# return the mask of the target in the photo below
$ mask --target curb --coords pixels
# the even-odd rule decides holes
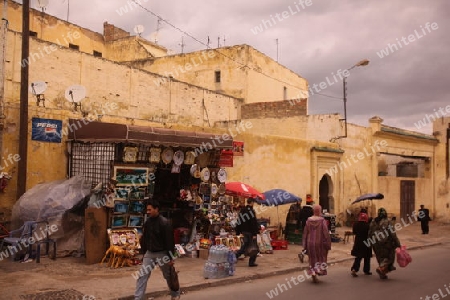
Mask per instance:
[[[239,283],[251,280],[267,278],[279,275],[290,273],[297,271],[303,271],[307,269],[307,266],[301,266],[300,268],[296,267],[288,268],[276,271],[264,273],[257,273],[252,275],[240,277],[233,277],[225,279],[191,285],[181,288],[181,295],[182,295],[188,292],[195,291],[202,289],[219,286],[228,285]],[[145,294],[145,297],[149,298],[153,297],[155,298],[169,295],[169,290],[159,290],[161,291],[156,291]],[[408,250],[414,250],[431,247],[439,245],[442,245],[442,242],[438,242],[434,243],[431,243],[418,246],[407,247]],[[351,255],[350,257],[332,260],[333,261],[328,262],[328,265],[333,266],[332,265],[354,259]],[[117,300],[133,300],[135,296],[127,296],[125,297],[117,298]]]

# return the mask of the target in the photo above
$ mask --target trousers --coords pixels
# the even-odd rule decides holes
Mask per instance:
[[[144,256],[142,264],[137,277],[136,286],[134,297],[135,300],[143,300],[147,287],[148,280],[150,277],[152,270],[157,266],[159,266],[167,283],[169,280],[169,264],[165,262],[171,259],[167,252],[168,251],[154,252],[147,251]],[[176,297],[180,295],[180,290],[176,291],[171,290],[170,293],[172,297]]]

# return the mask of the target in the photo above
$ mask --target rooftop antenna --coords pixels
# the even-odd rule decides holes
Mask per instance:
[[[181,53],[184,53],[184,49],[185,45],[183,36],[182,35],[181,42],[179,45],[181,46]]]
[[[37,0],[37,5],[41,8],[42,12],[44,12],[49,2],[49,0]]]
[[[144,26],[142,25],[137,25],[134,27],[134,31],[140,38],[141,36],[141,35],[144,31]]]
[[[276,60],[278,63],[278,59],[279,53],[278,55],[279,42],[277,37],[276,42]]]
[[[220,48],[220,35],[218,38],[218,46],[216,47]]]
[[[207,36],[207,49],[211,48],[210,47],[211,41],[210,42],[210,38],[211,37]]]
[[[226,39],[225,35],[224,34],[223,41],[223,45],[225,48],[226,43],[225,45]]]

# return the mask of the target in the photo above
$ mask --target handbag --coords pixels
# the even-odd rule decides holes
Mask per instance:
[[[178,276],[178,272],[175,269],[173,265],[170,265],[169,272],[169,277],[168,284],[171,291],[178,291],[180,288]]]
[[[396,248],[396,252],[397,262],[398,263],[400,267],[405,267],[410,263],[412,262],[412,259],[409,253],[407,252],[406,247],[407,246],[402,246],[398,248]]]
[[[246,249],[245,250],[245,255],[251,257],[258,255],[259,249],[256,243],[256,240],[251,240]]]

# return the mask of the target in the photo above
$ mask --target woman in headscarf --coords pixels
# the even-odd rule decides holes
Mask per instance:
[[[381,279],[387,279],[387,273],[396,270],[394,265],[395,259],[395,249],[401,246],[393,225],[388,219],[386,210],[383,208],[378,209],[378,216],[372,220],[369,230],[369,234],[367,242],[372,244],[379,266],[376,270]]]
[[[307,219],[303,234],[303,246],[306,250],[309,258],[309,267],[308,274],[312,276],[313,282],[318,282],[317,276],[327,275],[327,259],[328,251],[331,250],[331,239],[328,227],[328,222],[321,216],[322,210],[321,205],[313,205],[313,215]]]
[[[358,217],[358,222],[353,223],[353,233],[355,236],[355,241],[351,253],[352,256],[355,256],[354,262],[351,268],[351,275],[354,277],[358,277],[357,273],[360,268],[361,260],[365,260],[364,261],[363,271],[365,275],[373,275],[370,271],[370,262],[372,254],[372,248],[370,244],[366,245],[367,241],[369,229],[369,224],[368,222],[369,218],[367,213],[361,211]]]

